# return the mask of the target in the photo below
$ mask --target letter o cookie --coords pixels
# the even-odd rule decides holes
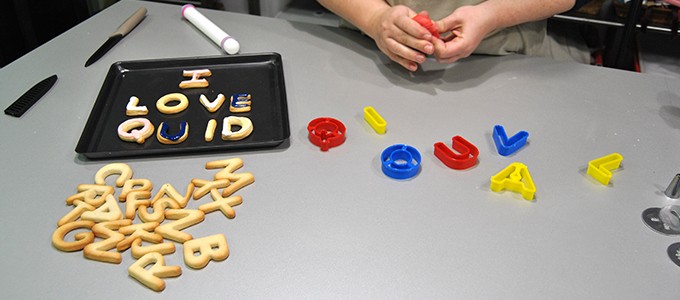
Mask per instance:
[[[176,114],[183,111],[188,107],[189,103],[188,99],[184,94],[180,93],[170,93],[160,98],[156,103],[156,107],[158,111],[164,114]],[[168,106],[167,104],[173,101],[179,101],[179,104],[172,106]]]

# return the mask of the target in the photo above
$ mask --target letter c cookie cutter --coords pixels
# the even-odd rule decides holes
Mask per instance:
[[[389,177],[396,179],[407,179],[415,176],[419,172],[421,164],[421,155],[416,148],[409,145],[401,144],[395,144],[387,148],[382,152],[381,157],[382,169],[383,173]]]
[[[346,139],[346,127],[341,121],[328,117],[320,117],[309,122],[307,129],[309,133],[308,138],[314,145],[319,146],[322,151],[328,151],[329,148],[341,145]]]

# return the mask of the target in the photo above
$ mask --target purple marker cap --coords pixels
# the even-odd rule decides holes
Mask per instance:
[[[195,6],[191,4],[187,4],[183,6],[182,5],[181,13],[182,17],[184,17],[184,13],[187,8],[192,7],[190,8],[195,8]]]

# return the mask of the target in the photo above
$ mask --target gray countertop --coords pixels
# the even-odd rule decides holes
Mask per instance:
[[[116,61],[221,55],[221,50],[180,16],[180,6],[126,0],[119,2],[0,70],[0,106],[5,108],[33,84],[55,73],[60,79],[48,94],[21,118],[0,115],[2,206],[0,213],[0,262],[3,299],[125,298],[377,298],[678,299],[680,268],[670,261],[665,249],[680,238],[659,234],[647,228],[640,217],[644,209],[673,204],[662,192],[680,167],[680,80],[516,55],[501,57],[473,56],[447,67],[428,66],[428,70],[409,73],[385,59],[368,38],[352,31],[219,11],[199,10],[241,42],[241,53],[277,52],[282,55],[292,136],[283,147],[254,151],[90,161],[74,151],[110,65]],[[182,190],[192,178],[210,178],[213,173],[204,169],[205,162],[239,156],[246,163],[240,171],[254,173],[256,182],[238,192],[244,199],[232,220],[211,212],[202,223],[184,230],[198,237],[223,233],[229,244],[230,258],[195,271],[183,264],[181,244],[166,260],[169,265],[182,265],[183,275],[166,280],[166,290],[157,294],[126,275],[133,260],[128,249],[120,266],[84,259],[82,252],[64,253],[52,247],[50,239],[59,218],[71,211],[64,201],[81,183],[94,183],[94,174],[108,162],[125,162],[134,169],[134,177],[151,179],[156,191],[166,182]],[[415,146],[423,156],[422,169],[416,177],[402,181],[390,179],[380,171],[380,152],[397,142]],[[537,187],[535,201],[526,201],[514,192],[491,192],[489,179],[514,161],[527,165]],[[479,164],[460,172],[446,167],[433,155],[433,143],[449,141],[459,134],[480,148]],[[324,153],[307,140],[307,122],[322,116],[334,117],[347,125],[347,142]],[[84,69],[85,60],[126,17],[142,5],[149,9],[146,19],[98,62]],[[529,144],[510,157],[497,155],[491,131],[499,123],[511,134],[520,130],[529,132]],[[588,161],[617,151],[625,158],[606,187],[586,175]],[[387,120],[387,134],[378,136],[363,120],[363,107],[371,105]],[[192,209],[211,200],[204,198],[189,204]]]

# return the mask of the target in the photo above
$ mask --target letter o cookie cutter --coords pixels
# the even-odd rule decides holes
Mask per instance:
[[[415,176],[419,172],[421,163],[421,155],[417,149],[409,145],[401,144],[395,144],[387,148],[382,152],[381,157],[382,169],[383,173],[389,177],[396,179],[407,179]]]
[[[180,93],[171,93],[164,96],[157,100],[156,107],[158,111],[164,114],[175,114],[179,113],[183,111],[188,107],[189,103],[188,99],[184,94]],[[168,103],[174,101],[179,101],[179,104],[174,106],[167,106],[167,102]]]
[[[307,128],[309,133],[308,138],[314,145],[319,146],[322,151],[327,151],[329,148],[341,145],[346,139],[346,127],[341,121],[328,117],[321,117],[310,121]]]

